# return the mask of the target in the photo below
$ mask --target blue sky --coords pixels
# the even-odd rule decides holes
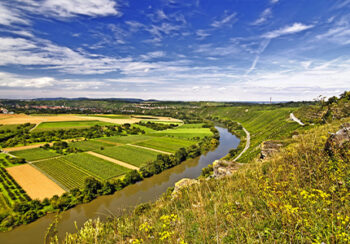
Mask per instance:
[[[262,100],[310,100],[322,94],[326,96],[337,95],[350,88],[350,0],[214,0],[131,0],[127,1],[107,0],[0,0],[0,98],[67,97],[128,97],[148,99],[179,100],[253,101]]]

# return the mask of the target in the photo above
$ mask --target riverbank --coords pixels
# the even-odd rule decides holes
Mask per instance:
[[[239,144],[239,139],[235,136],[229,133],[227,129],[220,127],[216,127],[220,135],[219,145],[216,149],[194,159],[188,160],[179,165],[144,180],[121,190],[112,195],[100,197],[87,204],[82,204],[75,207],[62,213],[58,226],[59,235],[62,239],[66,232],[70,233],[76,231],[74,223],[76,221],[79,228],[83,223],[89,219],[94,219],[98,217],[105,220],[108,216],[121,214],[126,209],[131,209],[143,202],[154,201],[170,187],[174,186],[175,182],[183,178],[196,178],[201,175],[201,170],[217,159],[221,158],[227,154],[231,148],[236,148]],[[44,239],[46,231],[49,226],[55,219],[55,214],[50,214],[30,224],[16,228],[12,231],[4,233],[0,233],[0,242],[12,244],[21,243],[39,243]]]

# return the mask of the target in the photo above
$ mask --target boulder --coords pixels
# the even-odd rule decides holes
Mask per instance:
[[[181,194],[181,189],[190,187],[191,186],[195,184],[199,184],[199,181],[194,179],[184,178],[179,181],[175,183],[175,185],[174,189],[172,193],[172,197],[173,199],[179,197]]]
[[[241,165],[242,164],[235,162],[231,161],[219,160],[215,160],[213,164],[213,174],[212,178],[220,178],[228,176],[230,176],[235,172],[236,172]]]
[[[350,140],[350,123],[344,123],[336,133],[332,133],[327,140],[325,147],[326,152],[330,155],[334,155],[335,153],[343,148],[346,143],[347,145]]]
[[[284,144],[280,141],[273,140],[271,141],[266,141],[261,144],[260,149],[261,147],[261,152],[260,159],[266,159],[270,157],[277,152],[278,152],[283,145]]]

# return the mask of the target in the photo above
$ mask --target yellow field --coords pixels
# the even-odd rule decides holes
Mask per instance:
[[[97,120],[105,122],[120,124],[131,123],[136,123],[145,119],[140,116],[140,118],[120,119],[101,117],[94,117],[75,115],[71,114],[53,115],[37,115],[33,116],[24,114],[0,114],[0,124],[21,124],[25,123],[38,124],[44,122],[52,122],[71,121],[92,120],[96,121]],[[167,117],[162,117],[146,116],[148,117],[152,117],[162,121],[176,122],[180,122],[180,120],[175,119]]]
[[[23,164],[25,165],[13,166],[15,167],[6,168],[7,171],[26,192],[32,199],[37,199],[42,200],[45,198],[50,198],[55,195],[59,195],[59,196],[65,192],[63,189],[38,170],[29,164]]]

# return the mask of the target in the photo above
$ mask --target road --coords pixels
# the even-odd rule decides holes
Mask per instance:
[[[245,147],[241,153],[233,160],[236,161],[249,149],[250,145],[250,135],[249,131],[248,131],[243,127],[242,127],[246,135],[246,143]]]

